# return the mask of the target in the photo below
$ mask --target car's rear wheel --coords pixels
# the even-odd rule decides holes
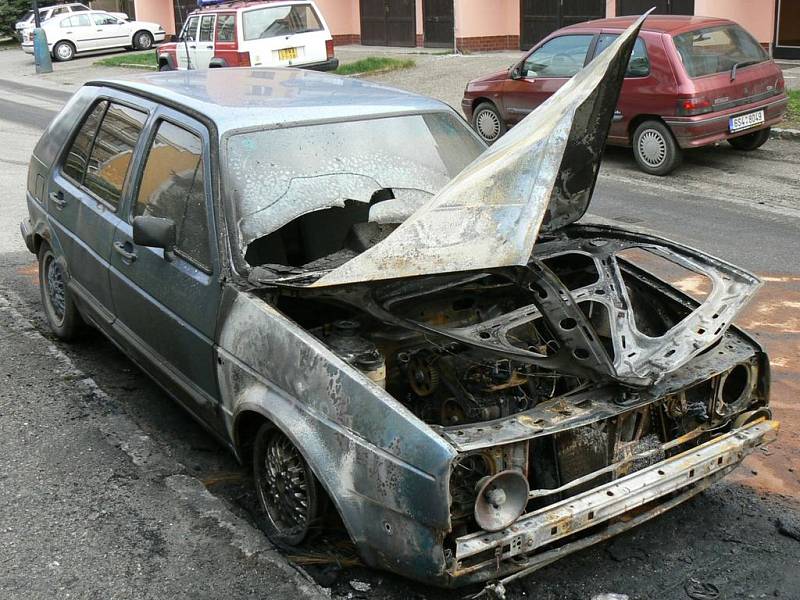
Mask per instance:
[[[640,124],[636,129],[633,136],[633,150],[635,159],[640,169],[648,173],[661,176],[670,173],[682,162],[682,152],[668,127],[659,121],[649,120]]]
[[[280,545],[294,546],[302,542],[318,524],[321,514],[321,494],[318,483],[310,468],[298,450],[287,436],[267,422],[258,430],[253,451],[253,462],[256,490],[262,507],[266,515],[266,526],[267,534],[272,541]]]
[[[171,71],[172,69],[166,62],[159,67],[159,71]]]
[[[507,132],[507,127],[500,114],[496,106],[490,102],[483,102],[476,107],[473,113],[472,124],[474,129],[483,140],[489,144],[493,143]]]
[[[147,50],[153,47],[154,40],[153,35],[146,31],[138,31],[134,36],[133,40],[134,44],[134,48],[137,50]]]
[[[58,338],[67,341],[74,339],[80,332],[83,322],[66,285],[67,277],[63,264],[56,256],[48,244],[43,242],[38,254],[39,264],[39,281],[41,298],[47,320],[51,328]]]
[[[739,137],[728,139],[728,143],[736,149],[744,151],[752,151],[762,146],[769,139],[771,128],[766,128]]]
[[[62,62],[72,60],[75,55],[75,48],[72,43],[65,41],[60,41],[53,47],[53,55],[56,60]]]

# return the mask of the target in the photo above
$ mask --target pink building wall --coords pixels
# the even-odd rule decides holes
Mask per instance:
[[[520,4],[519,0],[455,0],[455,18],[456,36],[460,38],[508,35],[519,35],[520,17]]]
[[[775,3],[771,0],[767,1],[763,0],[756,1],[752,0],[695,0],[695,15],[721,17],[736,21],[746,29],[762,44],[770,44],[774,41]]]
[[[168,35],[176,33],[176,27],[172,2],[165,0],[135,0],[134,4],[137,20],[154,22],[163,26]],[[183,24],[178,24],[179,27]]]
[[[472,46],[468,43],[463,47],[474,50],[493,49],[492,44],[504,43],[511,49],[520,34],[520,0],[454,0],[455,35],[459,40],[474,39]],[[774,42],[775,3],[771,0],[695,0],[695,14],[728,18],[738,22],[751,32],[762,45]],[[360,36],[360,23],[359,0],[315,0],[338,43],[357,43]],[[156,22],[164,26],[168,33],[175,33],[176,28],[171,0],[134,0],[137,19]],[[423,0],[416,0],[416,12],[417,43],[422,44],[423,27]],[[606,0],[606,16],[615,16],[617,0]]]

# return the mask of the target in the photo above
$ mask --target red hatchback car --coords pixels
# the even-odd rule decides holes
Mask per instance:
[[[609,143],[632,147],[636,161],[642,170],[655,175],[665,175],[681,164],[682,150],[726,141],[739,150],[755,150],[768,140],[771,126],[782,119],[788,103],[782,72],[751,35],[733,21],[718,18],[654,15],[647,18],[634,48],[609,136]],[[462,102],[463,111],[481,137],[491,143],[549,97],[632,23],[635,17],[618,17],[586,22],[560,29],[544,39],[511,68],[468,82]]]

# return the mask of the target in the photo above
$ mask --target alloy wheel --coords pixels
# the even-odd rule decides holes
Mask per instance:
[[[268,438],[264,451],[262,468],[263,476],[258,485],[258,491],[269,520],[283,539],[296,539],[299,543],[306,535],[311,525],[311,515],[314,514],[316,498],[311,489],[313,482],[304,460],[298,450],[286,436],[276,430]]]
[[[66,308],[65,291],[65,287],[63,271],[61,267],[52,255],[50,255],[45,265],[46,289],[48,298],[54,315],[59,322],[63,322]]]

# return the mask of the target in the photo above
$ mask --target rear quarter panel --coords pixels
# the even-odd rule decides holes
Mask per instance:
[[[665,45],[664,35],[658,33],[643,31],[640,36],[645,42],[650,64],[650,73],[645,77],[629,77],[624,80],[617,109],[623,114],[622,120],[612,123],[608,142],[621,145],[629,145],[631,136],[636,126],[646,118],[674,115],[677,101],[676,90],[676,78],[671,61],[671,57]],[[613,33],[607,30],[602,33]]]

